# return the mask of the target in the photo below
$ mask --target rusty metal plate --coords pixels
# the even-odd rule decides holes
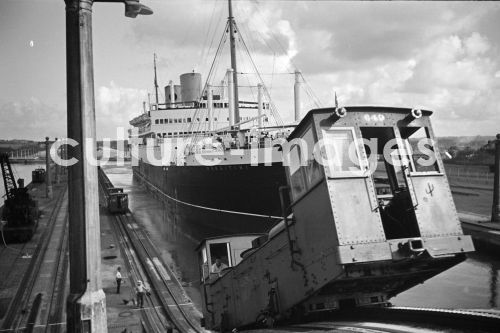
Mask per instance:
[[[467,235],[460,236],[445,237],[429,238],[422,238],[423,243],[425,248],[432,256],[436,256],[468,252],[473,252],[474,250],[473,242],[471,237]]]
[[[432,176],[417,176],[411,177],[417,204],[416,214],[421,236],[423,237],[444,236],[459,235],[463,234],[460,222],[457,215],[451,192],[444,176],[438,175]]]
[[[380,243],[375,243],[341,246],[339,246],[338,249],[339,263],[342,264],[357,263],[366,262],[387,260],[391,260],[392,258],[391,250],[388,242],[384,242]]]
[[[365,178],[351,178],[349,179],[328,179],[328,186],[337,233],[340,245],[351,244],[379,242],[385,241],[385,236],[379,212],[369,196],[374,194],[369,194]]]

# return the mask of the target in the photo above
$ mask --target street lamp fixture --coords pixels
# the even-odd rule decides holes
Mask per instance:
[[[94,0],[94,2],[115,2],[117,3],[121,2],[125,4],[125,16],[127,17],[134,18],[138,16],[139,15],[149,15],[153,14],[153,11],[148,7],[140,3],[139,0]]]
[[[126,0],[124,1],[125,5],[125,16],[127,17],[134,18],[138,15],[149,15],[153,14],[153,11],[148,7],[144,5],[140,4],[138,0]]]

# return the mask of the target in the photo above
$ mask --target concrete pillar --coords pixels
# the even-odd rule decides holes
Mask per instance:
[[[50,174],[50,148],[49,137],[46,137],[45,147],[46,149],[46,171],[45,175],[46,191],[46,197],[50,199],[53,195],[52,190],[52,186]]]
[[[102,289],[100,268],[101,264],[100,230],[99,215],[97,166],[89,163],[96,156],[95,135],[96,130],[95,115],[92,34],[92,0],[66,0],[66,53],[67,75],[67,123],[68,137],[76,141],[79,145],[69,148],[68,157],[75,157],[79,162],[69,167],[68,186],[70,282],[70,288],[67,300],[67,332],[107,332],[106,308],[105,295]]]
[[[228,90],[227,94],[228,96],[228,104],[229,120],[229,124],[231,128],[231,130],[234,126],[234,107],[235,103],[234,98],[234,92],[233,73],[233,69],[229,69],[227,70]]]
[[[495,160],[494,173],[495,171],[494,180],[492,214],[492,222],[496,222],[500,223],[500,134],[497,134],[495,144]]]
[[[261,128],[263,127],[263,99],[262,92],[263,88],[262,84],[259,83],[257,87],[258,87],[258,127]]]
[[[213,115],[213,95],[212,86],[209,84],[207,84],[207,108],[209,123],[209,131],[213,131],[214,130]]]
[[[300,71],[296,70],[295,73],[294,95],[294,109],[295,111],[294,116],[294,120],[298,123],[301,119],[301,98],[300,94],[301,90],[301,82],[300,78],[301,74]]]

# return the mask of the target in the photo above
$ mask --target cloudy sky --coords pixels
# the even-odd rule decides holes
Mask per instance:
[[[363,2],[235,0],[234,11],[239,29],[283,119],[290,122],[293,112],[293,71],[300,68],[306,81],[303,94],[304,112],[315,105],[330,106],[334,103],[333,91],[337,92],[341,105],[383,105],[427,108],[435,110],[434,127],[438,135],[491,135],[500,131],[500,2]],[[154,10],[154,14],[133,19],[125,18],[123,4],[95,3],[93,17],[95,88],[98,137],[114,137],[118,126],[128,127],[128,120],[141,111],[148,92],[153,92],[152,58],[155,51],[158,56],[158,83],[163,87],[171,79],[178,83],[179,74],[196,70],[206,77],[227,19],[226,1],[220,0],[141,0]],[[66,127],[65,38],[65,6],[63,0],[1,0],[0,8],[0,138],[18,138],[39,139],[47,136],[65,136]],[[230,66],[226,45],[218,63],[214,83],[220,82],[223,71]],[[243,47],[239,47],[239,72],[252,73],[252,65]],[[240,80],[241,85],[253,86],[256,82],[254,75],[242,74]],[[248,88],[241,93],[249,97],[256,92]]]

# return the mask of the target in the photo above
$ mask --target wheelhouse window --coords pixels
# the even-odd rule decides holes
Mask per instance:
[[[310,127],[305,133],[302,138],[307,144],[307,159],[306,164],[304,168],[306,179],[307,186],[309,187],[315,184],[321,177],[321,172],[319,164],[315,158],[314,154],[314,150],[315,142],[313,132]]]
[[[324,162],[331,177],[351,175],[359,175],[361,171],[360,153],[356,142],[353,128],[328,128],[330,129],[322,129],[324,142],[323,143],[324,154],[323,158],[327,158]]]
[[[297,199],[301,195],[312,187],[321,179],[322,175],[320,167],[314,156],[314,150],[315,142],[312,129],[310,126],[303,134],[300,141],[291,148],[289,158],[289,162],[291,185],[292,189],[291,190],[293,199]]]
[[[408,127],[400,129],[401,135],[404,140],[409,157],[411,172],[439,172],[439,168],[437,162],[437,158],[435,152],[434,143],[430,136],[429,131],[427,127]]]
[[[299,145],[295,145],[290,151],[290,157],[289,164],[291,187],[292,197],[295,199],[305,192],[306,189],[305,182],[303,175],[301,171],[301,149]]]

